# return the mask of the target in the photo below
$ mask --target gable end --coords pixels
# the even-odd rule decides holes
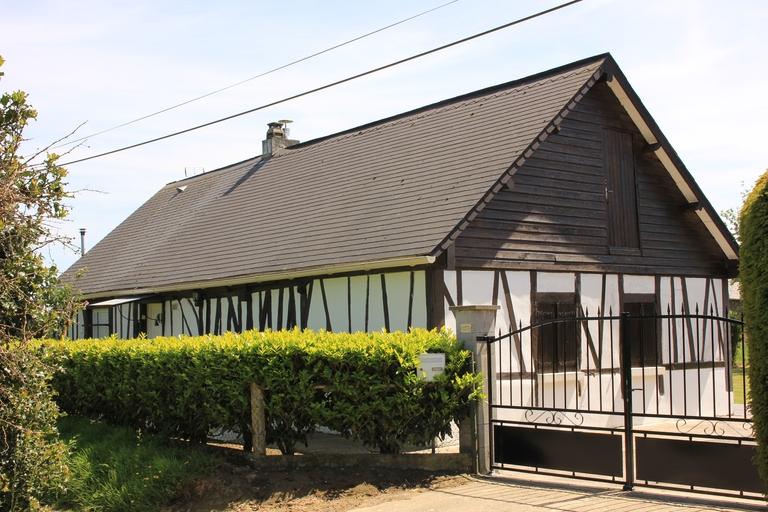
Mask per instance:
[[[512,268],[690,275],[728,275],[732,270],[724,253],[682,191],[606,82],[600,81],[572,107],[560,125],[518,169],[506,184],[455,240],[456,266],[460,268]],[[626,232],[635,229],[637,234]]]

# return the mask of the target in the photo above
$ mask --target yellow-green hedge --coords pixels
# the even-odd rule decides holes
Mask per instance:
[[[446,432],[450,422],[467,414],[477,388],[478,377],[471,372],[470,356],[449,332],[417,330],[407,333],[331,333],[320,331],[245,332],[211,336],[144,339],[45,340],[41,342],[61,369],[53,379],[61,408],[69,413],[100,417],[109,421],[200,441],[219,428],[248,434],[248,383],[255,382],[266,389],[268,436],[287,454],[320,424],[386,452],[397,452],[403,443],[424,443]],[[446,352],[446,375],[429,384],[417,376],[418,355],[424,352]]]
[[[751,193],[747,197],[740,213],[740,233],[741,237],[740,258],[740,282],[743,300],[746,335],[749,351],[749,364],[748,375],[750,384],[749,395],[758,446],[757,464],[762,478],[768,483],[768,171],[760,177]]]

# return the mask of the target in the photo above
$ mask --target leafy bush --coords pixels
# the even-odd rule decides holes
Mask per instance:
[[[123,341],[115,339],[43,342],[64,370],[54,378],[61,408],[70,413],[104,418],[105,420],[195,441],[203,442],[213,429],[227,429],[248,435],[249,402],[246,388],[251,381],[266,389],[267,436],[286,454],[293,453],[296,443],[302,441],[320,424],[386,452],[398,452],[402,443],[427,444],[433,437],[444,436],[451,421],[468,414],[470,400],[475,398],[477,378],[470,370],[470,356],[447,331],[415,330],[409,333],[337,333],[297,331],[229,333],[219,336],[186,337]],[[418,356],[424,352],[446,352],[447,373],[429,384],[417,376]]]
[[[768,199],[768,172],[762,175],[745,201],[740,218],[740,233],[742,245],[740,251],[740,276],[749,358],[750,403],[752,410],[758,445],[757,465],[762,478],[768,483],[768,278]]]
[[[68,491],[58,500],[57,505],[74,510],[95,511],[152,511],[176,497],[194,479],[203,475],[223,460],[213,454],[183,446],[127,427],[117,427],[76,417],[63,417],[59,423],[60,435],[74,445],[71,460],[71,480]]]
[[[58,269],[47,265],[42,255],[44,247],[56,241],[67,242],[53,226],[67,215],[66,170],[56,164],[58,155],[46,153],[52,147],[43,148],[32,154],[22,150],[25,129],[38,115],[27,101],[27,93],[16,91],[0,92],[0,512],[36,509],[39,500],[50,494],[60,492],[65,481],[66,446],[56,441],[55,423],[57,412],[48,383],[51,371],[26,344],[32,338],[60,332],[74,312],[76,305],[68,289],[58,283]],[[0,70],[5,61],[0,56]]]
[[[58,410],[52,398],[52,391],[49,385],[52,370],[40,360],[40,356],[23,343],[0,344],[0,511],[35,510],[41,501],[48,500],[63,492],[67,479],[67,446],[57,439],[56,422]]]

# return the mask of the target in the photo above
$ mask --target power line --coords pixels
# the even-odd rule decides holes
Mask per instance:
[[[246,110],[195,126],[126,146],[78,159],[59,164],[65,166],[98,158],[139,147],[194,131],[255,112],[352,81],[423,57],[464,43],[536,18],[578,3],[583,0],[572,0],[556,6],[466,37],[402,59],[305,91]]]
[[[451,0],[447,2],[400,20],[353,38],[318,51],[287,63],[229,85],[189,99],[173,105],[122,123],[54,146],[59,147],[70,145],[116,130],[178,108],[228,90],[311,59],[397,26],[448,6],[460,0]]]

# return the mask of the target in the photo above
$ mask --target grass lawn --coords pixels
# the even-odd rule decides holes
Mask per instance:
[[[744,397],[745,383],[746,385],[746,396],[749,397],[749,381],[747,376],[742,373],[742,369],[738,367],[733,369],[732,379],[733,385],[733,395],[734,403],[739,404],[744,404]]]
[[[194,479],[209,472],[222,461],[214,455],[196,447],[174,442],[155,436],[140,434],[130,428],[112,426],[78,417],[62,417],[59,423],[59,429],[64,439],[73,442],[73,454],[70,465],[72,479],[69,493],[62,498],[58,506],[74,510],[95,511],[148,511],[157,510],[177,496],[184,487]]]
[[[71,491],[57,503],[55,509],[60,511],[119,512],[125,511],[208,512],[215,510],[279,512],[345,512],[351,509],[388,500],[394,495],[410,490],[451,487],[468,482],[465,476],[440,472],[366,466],[330,469],[322,464],[298,469],[283,468],[278,465],[273,468],[253,468],[242,462],[242,451],[220,446],[204,448],[144,434],[138,435],[133,429],[112,426],[78,417],[61,418],[59,427],[63,438],[73,442]],[[271,447],[268,453],[277,455]]]

